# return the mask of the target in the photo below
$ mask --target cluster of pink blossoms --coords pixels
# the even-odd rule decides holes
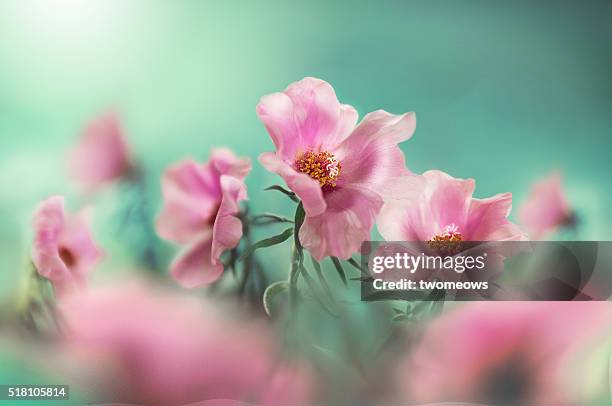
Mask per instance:
[[[428,171],[421,175],[412,173],[406,166],[404,156],[398,144],[411,138],[417,125],[414,113],[396,115],[380,110],[367,114],[359,123],[357,111],[351,106],[339,102],[333,89],[326,81],[313,78],[306,78],[289,86],[283,91],[262,97],[256,109],[277,150],[261,154],[259,160],[266,169],[279,175],[303,205],[305,217],[299,231],[299,242],[318,260],[328,257],[349,259],[370,236],[375,223],[384,239],[400,241],[428,241],[443,238],[452,229],[454,240],[487,241],[524,240],[528,236],[508,219],[512,204],[512,194],[505,193],[484,199],[473,198],[475,180],[458,179],[438,170]],[[185,247],[171,265],[171,274],[183,287],[197,287],[216,281],[224,271],[220,256],[240,243],[243,227],[240,217],[240,202],[247,198],[245,179],[251,167],[250,159],[237,157],[228,149],[215,149],[208,162],[202,163],[189,159],[168,167],[162,179],[164,206],[155,226],[160,237]],[[55,197],[42,203],[35,216],[36,241],[32,257],[40,273],[53,281],[82,280],[87,271],[100,258],[90,238],[57,218],[64,218],[63,207]],[[106,114],[89,125],[72,155],[71,166],[77,179],[93,188],[126,175],[132,167],[131,158],[116,115]],[[559,177],[555,175],[537,185],[520,212],[522,222],[533,238],[538,238],[571,220],[570,210],[561,190]],[[69,239],[87,241],[76,248],[62,242]]]

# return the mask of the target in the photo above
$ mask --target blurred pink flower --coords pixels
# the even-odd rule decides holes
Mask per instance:
[[[131,167],[130,154],[117,116],[114,112],[97,117],[86,126],[80,139],[71,153],[69,160],[69,168],[73,177],[89,189],[94,189],[107,183],[114,181],[127,174]]]
[[[376,217],[383,203],[383,196],[398,177],[408,176],[403,154],[397,144],[410,138],[415,130],[416,121],[413,113],[394,115],[381,110],[367,114],[357,127],[358,114],[352,106],[340,104],[332,87],[325,81],[308,77],[290,85],[281,93],[275,93],[262,97],[257,107],[257,113],[265,126],[276,147],[276,152],[263,153],[259,159],[265,168],[281,176],[289,187],[302,201],[306,215],[299,237],[302,244],[319,260],[327,256],[335,256],[346,259],[358,250],[362,242],[369,238]]]
[[[402,359],[396,372],[396,382],[404,398],[416,403],[443,402],[473,402],[481,404],[540,406],[558,406],[584,404],[580,399],[574,399],[564,385],[564,375],[572,371],[566,360],[576,351],[588,347],[591,342],[611,333],[611,308],[607,302],[481,302],[471,304],[447,313],[431,323],[415,348]]]
[[[388,241],[507,241],[526,240],[525,236],[518,226],[510,222],[507,218],[511,210],[512,200],[511,192],[500,194],[484,199],[473,198],[475,183],[473,179],[458,179],[440,171],[432,170],[424,173],[421,178],[421,183],[410,182],[419,189],[415,196],[387,201],[381,211],[377,224],[380,233]]]
[[[215,149],[207,163],[201,164],[189,159],[168,168],[163,176],[162,187],[164,206],[157,220],[156,226],[158,234],[165,239],[185,246],[184,250],[175,260],[171,266],[171,275],[184,287],[191,288],[214,282],[221,274],[224,268],[219,258],[224,251],[237,246],[242,236],[242,224],[238,217],[240,209],[238,203],[247,198],[246,186],[243,181],[252,167],[249,158],[238,158],[228,149]]]
[[[31,258],[39,274],[52,282],[57,293],[61,294],[82,287],[86,284],[87,275],[91,270],[102,258],[103,254],[93,241],[89,231],[85,212],[72,215],[65,212],[63,196],[52,196],[40,203],[35,212],[33,218],[34,238],[31,253]]]
[[[552,233],[559,227],[571,223],[573,216],[562,187],[560,173],[553,173],[547,177],[538,181],[534,184],[528,197],[522,204],[519,210],[519,217],[520,221],[527,229],[532,239],[540,239]]]
[[[100,401],[128,402],[151,405],[178,405],[209,401],[201,404],[235,404],[228,400],[242,401],[255,405],[306,405],[312,393],[312,380],[310,371],[305,364],[280,362],[275,342],[264,326],[252,321],[233,320],[231,316],[234,312],[220,313],[214,303],[204,303],[194,297],[179,295],[134,282],[122,283],[117,286],[96,288],[82,294],[72,295],[62,303],[60,309],[65,325],[64,345],[78,366],[73,372],[78,385],[85,389],[90,385],[97,390]]]

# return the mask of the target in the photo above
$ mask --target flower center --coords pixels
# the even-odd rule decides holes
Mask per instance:
[[[328,191],[336,187],[336,182],[340,175],[341,169],[341,165],[334,155],[326,151],[317,152],[309,151],[298,154],[294,163],[294,169],[298,171],[306,174],[318,182],[323,190]]]
[[[455,255],[461,251],[461,243],[465,240],[463,235],[458,231],[458,227],[454,224],[446,226],[443,232],[432,237],[427,243],[429,248],[441,254],[448,255]]]
[[[69,268],[73,267],[76,263],[76,258],[72,251],[65,247],[60,247],[59,250],[59,256],[60,258],[68,268]]]

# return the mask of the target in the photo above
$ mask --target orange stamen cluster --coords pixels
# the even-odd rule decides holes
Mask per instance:
[[[298,171],[306,174],[315,180],[317,180],[323,190],[328,191],[336,187],[336,183],[340,175],[341,169],[341,165],[334,156],[334,155],[326,151],[317,152],[307,151],[297,155],[294,165],[294,168]]]
[[[442,255],[454,255],[461,252],[461,244],[464,240],[463,236],[455,225],[445,227],[444,233],[433,236],[427,243],[428,247],[432,250]]]

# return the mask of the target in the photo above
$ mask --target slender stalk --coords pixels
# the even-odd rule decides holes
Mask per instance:
[[[242,276],[239,287],[239,295],[242,296],[246,288],[249,276],[252,270],[253,260],[253,254],[250,254],[245,260],[242,270],[243,271]],[[243,233],[247,248],[253,244],[252,237],[250,230],[250,225],[248,219],[248,205],[242,214]]]
[[[289,289],[289,294],[290,310],[295,311],[297,307],[298,297],[299,292],[297,286],[298,279],[302,268],[303,260],[303,249],[299,237],[299,230],[304,220],[305,214],[302,202],[300,202],[297,207],[294,218],[294,230],[293,234],[294,238],[294,243],[292,251],[292,256],[290,270],[288,279]]]
[[[288,278],[289,290],[289,302],[290,308],[293,312],[297,309],[298,297],[299,294],[297,286],[298,279],[300,271],[301,256],[298,249],[294,246],[292,250],[292,255],[289,274]]]

